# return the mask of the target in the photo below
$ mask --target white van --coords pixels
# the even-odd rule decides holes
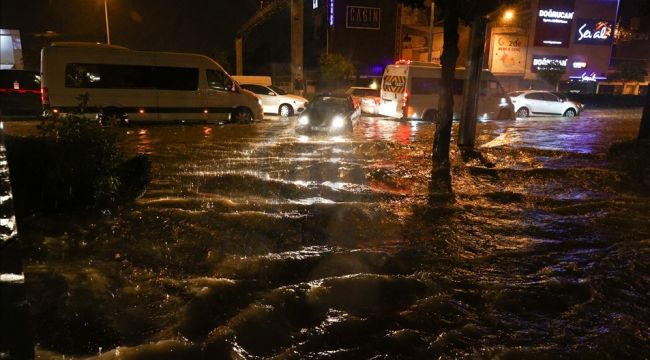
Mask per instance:
[[[427,121],[434,121],[439,113],[437,108],[441,87],[441,67],[428,63],[405,61],[399,61],[393,65],[389,65],[385,68],[380,95],[380,102],[377,112],[381,115],[405,119],[421,119]],[[514,107],[500,84],[491,72],[483,69],[481,77],[480,97],[478,107],[478,118],[482,120],[489,119],[515,119]],[[459,67],[456,71],[456,78],[453,89],[454,99],[454,119],[460,118],[465,74],[465,69]]]
[[[261,120],[263,116],[260,100],[253,94],[240,88],[222,68],[218,63],[205,56],[194,54],[135,51],[120,46],[86,43],[55,43],[41,51],[42,102],[45,108],[55,113],[66,113],[78,108],[80,95],[88,94],[86,113],[97,114],[99,120],[109,123],[122,123],[128,121],[148,122],[181,121],[193,121],[212,122]]]

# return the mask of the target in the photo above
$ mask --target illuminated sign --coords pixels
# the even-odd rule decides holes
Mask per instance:
[[[493,34],[491,44],[491,64],[490,69],[493,73],[506,74],[523,74],[525,71],[526,55],[526,49],[528,42],[528,36],[517,34]]]
[[[552,9],[546,10],[539,10],[538,16],[542,19],[542,22],[547,23],[556,23],[565,24],[569,23],[569,21],[573,19],[574,13],[575,12],[556,11]]]
[[[569,47],[571,36],[572,25],[575,13],[574,8],[575,0],[539,0],[539,7],[536,14],[536,23],[534,41],[534,46],[553,47]]]
[[[319,0],[313,0],[312,3],[312,7],[313,9],[317,9],[319,5]]]
[[[613,25],[611,21],[603,20],[579,19],[576,26],[575,41],[576,44],[605,45],[611,45],[613,38]]]
[[[334,0],[329,0],[329,26],[332,27],[334,26]]]
[[[572,64],[572,68],[575,69],[582,69],[586,68],[587,64],[587,62],[581,61],[574,61]]]
[[[587,73],[589,72],[584,72],[579,76],[571,76],[570,79],[574,79],[586,82],[595,82],[599,80],[605,80],[608,78],[600,76],[597,76],[595,72]]]
[[[547,69],[553,68],[558,69],[564,72],[566,68],[568,60],[568,57],[562,56],[551,56],[537,55],[533,55],[532,59],[532,63],[531,72],[535,73],[542,70]]]
[[[348,28],[380,30],[381,9],[372,7],[347,6],[346,11],[346,27]]]

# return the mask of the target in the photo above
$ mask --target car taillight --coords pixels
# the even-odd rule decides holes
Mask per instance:
[[[407,90],[404,93],[404,101],[402,106],[403,118],[408,118],[408,102],[410,95]]]
[[[41,99],[42,105],[46,105],[48,106],[50,105],[50,101],[49,96],[48,89],[47,87],[43,87],[41,90]]]

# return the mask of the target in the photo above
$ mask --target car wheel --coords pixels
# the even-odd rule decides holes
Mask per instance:
[[[286,104],[284,104],[279,107],[279,115],[282,117],[287,117],[293,115],[293,110],[291,106]]]
[[[513,110],[509,109],[501,109],[498,114],[497,119],[498,120],[515,120],[516,118],[515,114],[514,114]]]
[[[518,109],[516,115],[518,116],[516,117],[520,117],[524,118],[529,116],[530,114],[529,109],[525,107],[521,107],[523,108]]]
[[[424,113],[423,118],[424,121],[431,122],[436,122],[438,117],[438,111],[433,109],[432,110],[428,110]]]
[[[566,110],[563,116],[566,117],[572,117],[576,116],[576,111],[573,109],[571,108]]]
[[[238,108],[233,114],[231,118],[232,122],[241,123],[249,123],[253,121],[253,115],[251,111],[246,108]]]

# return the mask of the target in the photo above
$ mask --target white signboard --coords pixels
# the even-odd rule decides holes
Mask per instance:
[[[490,68],[493,74],[521,74],[525,73],[526,57],[526,53],[528,38],[526,35],[514,34],[493,34],[491,43],[492,47],[491,56],[491,64]]]

